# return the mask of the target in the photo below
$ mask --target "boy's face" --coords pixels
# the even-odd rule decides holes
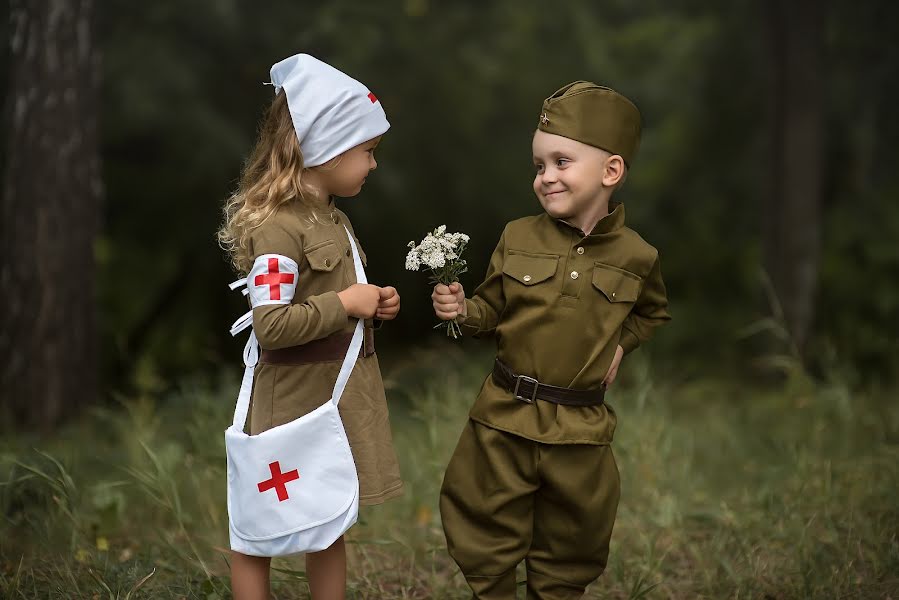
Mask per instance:
[[[561,136],[537,130],[532,141],[533,159],[536,170],[533,186],[536,196],[547,213],[554,218],[563,219],[577,223],[600,209],[599,202],[602,196],[607,163],[612,155],[601,149]]]
[[[356,146],[342,153],[332,168],[327,162],[318,172],[322,186],[328,194],[343,197],[351,197],[357,195],[361,190],[367,176],[371,171],[377,168],[377,162],[374,157],[374,151],[380,141],[380,136]]]

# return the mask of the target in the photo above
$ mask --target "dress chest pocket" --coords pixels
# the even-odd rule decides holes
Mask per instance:
[[[342,258],[341,250],[333,240],[328,240],[305,249],[305,255],[311,269],[318,272],[329,272],[333,271]]]
[[[526,286],[532,286],[545,281],[553,277],[557,271],[559,257],[554,255],[544,255],[519,253],[511,250],[503,263],[503,274]]]
[[[639,296],[642,285],[642,279],[637,275],[622,269],[601,263],[595,263],[592,281],[594,287],[602,293],[610,303],[634,303]]]

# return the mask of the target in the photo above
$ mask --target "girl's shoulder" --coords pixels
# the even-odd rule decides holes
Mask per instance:
[[[298,260],[302,257],[306,250],[318,247],[330,241],[338,241],[341,246],[346,245],[345,225],[355,239],[355,233],[347,215],[334,206],[326,212],[314,209],[298,202],[294,202],[280,207],[251,232],[251,252],[254,258],[263,254],[280,254]]]
[[[290,257],[296,260],[301,255],[304,244],[303,224],[299,216],[288,204],[278,208],[261,223],[251,231],[250,236],[251,253],[254,257],[264,254],[278,254]]]

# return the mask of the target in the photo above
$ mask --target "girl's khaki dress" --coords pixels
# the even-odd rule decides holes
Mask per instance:
[[[246,433],[254,435],[307,414],[329,400],[356,321],[347,315],[336,293],[356,283],[353,257],[345,226],[352,233],[363,263],[367,264],[366,257],[345,214],[331,205],[327,211],[315,210],[296,201],[282,207],[252,233],[250,251],[254,259],[262,254],[279,254],[293,259],[299,266],[299,277],[291,304],[259,306],[253,309],[253,326],[262,351],[255,375]],[[371,322],[366,322],[366,347],[357,361],[340,402],[339,409],[354,457],[360,485],[360,505],[374,505],[401,494],[403,485],[392,441],[386,397],[377,357],[373,352]]]

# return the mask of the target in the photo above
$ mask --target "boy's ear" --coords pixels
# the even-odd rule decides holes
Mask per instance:
[[[602,182],[605,187],[615,187],[622,181],[626,171],[626,167],[623,159],[619,154],[615,154],[608,157],[605,162]]]

